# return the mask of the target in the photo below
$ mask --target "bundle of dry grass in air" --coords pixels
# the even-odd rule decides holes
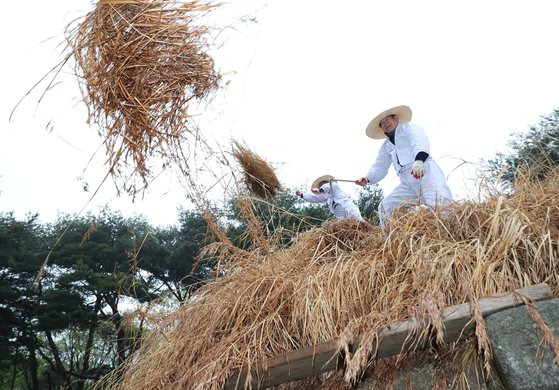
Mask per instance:
[[[250,191],[259,197],[265,199],[271,197],[275,197],[282,188],[273,168],[263,159],[252,151],[246,146],[241,144],[237,141],[233,141],[232,146],[232,154],[237,159],[243,170],[245,182]]]
[[[199,18],[216,6],[209,1],[149,0],[100,0],[93,11],[77,22],[72,24],[66,29],[67,44],[76,62],[76,73],[79,79],[83,97],[89,112],[89,120],[97,124],[106,149],[110,174],[131,194],[135,194],[149,183],[155,161],[159,170],[162,164],[184,162],[185,158],[181,144],[190,139],[193,143],[199,141],[196,127],[191,123],[191,106],[209,97],[218,89],[220,77],[209,54],[208,28],[199,23]]]
[[[223,276],[199,289],[194,299],[169,315],[149,337],[134,356],[107,382],[120,389],[185,388],[221,389],[229,374],[243,365],[254,365],[256,361],[339,337],[349,344],[359,333],[362,338],[361,347],[346,357],[346,372],[299,382],[297,388],[348,389],[348,381],[356,381],[367,366],[377,380],[386,382],[394,379],[397,369],[419,359],[412,351],[397,357],[371,361],[373,340],[380,329],[388,323],[410,317],[417,318],[416,334],[434,334],[433,343],[440,343],[442,336],[441,308],[470,301],[475,311],[477,298],[544,282],[550,285],[555,296],[559,296],[559,171],[544,182],[520,182],[512,195],[491,197],[482,203],[467,202],[453,205],[443,213],[434,214],[427,209],[404,214],[389,226],[388,237],[383,237],[378,228],[365,228],[350,222],[331,224],[303,233],[291,246],[270,251],[264,259],[247,251],[230,256]],[[476,320],[476,334],[464,342],[440,346],[437,353],[429,355],[435,369],[438,388],[447,388],[447,372],[454,372],[455,388],[469,388],[460,379],[468,366],[477,367],[480,379],[489,374],[487,340],[483,319],[478,314]]]

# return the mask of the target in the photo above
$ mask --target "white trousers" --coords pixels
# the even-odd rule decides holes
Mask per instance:
[[[410,207],[414,205],[423,204],[434,210],[448,204],[452,199],[452,194],[446,183],[443,173],[433,159],[429,158],[425,162],[425,175],[420,179],[414,178],[411,174],[411,164],[404,167],[399,171],[400,184],[387,196],[380,202],[378,212],[379,212],[380,226],[384,232],[392,211],[396,207],[409,205]]]
[[[341,203],[337,203],[335,207],[331,210],[334,216],[338,219],[354,218],[359,220],[363,220],[359,209],[352,200],[346,199]]]

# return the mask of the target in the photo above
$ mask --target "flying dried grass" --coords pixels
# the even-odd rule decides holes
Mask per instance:
[[[282,188],[281,184],[270,164],[248,148],[237,141],[233,141],[232,146],[232,153],[242,167],[244,176],[244,181],[251,192],[257,196],[264,199],[275,197]]]
[[[257,361],[342,336],[342,348],[346,349],[345,380],[337,374],[301,382],[300,388],[311,388],[319,379],[323,388],[347,388],[347,382],[358,382],[367,368],[373,372],[387,364],[385,359],[375,361],[375,338],[382,326],[415,316],[416,320],[415,336],[422,335],[426,344],[438,347],[432,349],[434,367],[439,377],[436,388],[452,383],[457,388],[467,388],[464,372],[473,364],[483,377],[489,377],[486,337],[482,328],[466,343],[442,344],[441,311],[448,306],[470,301],[475,311],[478,298],[544,282],[549,284],[555,296],[559,294],[559,171],[544,182],[519,182],[511,195],[490,197],[482,203],[466,202],[454,204],[438,215],[424,209],[404,214],[392,222],[386,238],[375,228],[356,232],[351,223],[328,224],[301,234],[290,246],[273,250],[263,258],[258,248],[235,254],[228,251],[224,263],[228,271],[198,290],[194,298],[167,317],[160,325],[161,332],[152,332],[135,355],[104,383],[119,389],[184,388],[221,389],[229,374],[244,366],[254,366]],[[361,349],[352,350],[351,342],[361,336]],[[443,354],[454,363],[448,371]],[[389,362],[405,362],[404,355]],[[483,324],[478,313],[474,321]],[[555,346],[552,338],[547,342]]]
[[[67,45],[75,62],[75,71],[89,115],[88,121],[98,125],[98,131],[104,142],[110,175],[132,196],[146,188],[153,176],[153,170],[175,163],[188,173],[182,144],[189,141],[193,143],[200,141],[197,127],[192,123],[191,108],[194,104],[209,99],[219,86],[220,77],[209,51],[208,35],[210,28],[198,22],[202,16],[216,7],[210,1],[142,0],[100,0],[92,11],[66,28]]]

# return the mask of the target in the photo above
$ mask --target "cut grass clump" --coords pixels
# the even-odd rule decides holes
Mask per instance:
[[[237,159],[243,170],[244,180],[248,188],[252,193],[261,198],[266,199],[275,197],[282,187],[271,165],[247,147],[234,140],[233,145],[232,154]]]
[[[100,0],[92,11],[69,26],[66,31],[67,44],[75,63],[75,70],[89,114],[89,121],[98,125],[99,134],[103,139],[108,159],[109,173],[132,195],[146,187],[153,175],[151,161],[157,164],[156,173],[160,168],[162,158],[164,167],[176,162],[186,175],[189,171],[184,165],[189,154],[183,148],[188,143],[200,143],[200,137],[191,117],[193,105],[211,97],[219,87],[220,76],[209,53],[208,33],[210,29],[199,22],[200,17],[216,6],[207,1],[145,0]]]

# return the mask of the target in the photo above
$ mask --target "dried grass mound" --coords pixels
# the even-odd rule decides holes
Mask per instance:
[[[252,193],[261,198],[266,199],[270,197],[275,197],[282,187],[276,175],[274,170],[269,163],[253,152],[246,146],[245,146],[234,140],[232,147],[232,154],[237,159],[243,170],[244,174],[244,179],[247,186]]]
[[[76,62],[76,73],[79,79],[83,97],[89,112],[89,120],[99,125],[99,133],[104,140],[110,172],[114,179],[121,180],[126,190],[133,195],[138,191],[138,185],[147,185],[151,174],[150,158],[156,159],[159,169],[161,157],[165,163],[184,160],[180,144],[191,136],[195,139],[197,130],[191,122],[190,106],[207,98],[218,89],[220,77],[208,52],[209,46],[207,40],[209,28],[197,23],[199,18],[216,6],[207,1],[146,0],[99,0],[94,9],[75,25],[70,25],[66,31],[67,44]]]
[[[372,244],[370,240],[380,236],[380,228],[372,226],[369,222],[354,219],[337,219],[333,220],[328,220],[323,223],[321,228],[326,234],[325,244],[329,246],[336,245],[351,251],[354,247],[362,246],[365,242],[367,246]],[[376,230],[376,234],[371,233]]]
[[[221,389],[231,371],[263,359],[339,337],[349,344],[359,334],[366,340],[373,340],[378,331],[388,323],[410,317],[416,317],[418,334],[435,332],[433,342],[440,342],[443,331],[441,313],[445,307],[470,301],[475,311],[477,298],[544,282],[549,284],[555,296],[559,294],[559,172],[544,182],[521,183],[510,196],[497,195],[482,203],[467,202],[454,205],[439,215],[425,210],[407,213],[392,223],[388,237],[383,237],[377,229],[361,232],[363,238],[355,241],[355,226],[341,224],[314,229],[300,235],[292,245],[281,250],[274,250],[264,257],[255,256],[249,251],[228,258],[223,275],[200,289],[193,300],[169,315],[147,339],[132,358],[107,383],[118,389],[188,388]],[[444,373],[451,371],[461,378],[467,361],[475,361],[482,377],[488,374],[490,352],[483,319],[478,316],[476,320],[476,334],[465,342],[442,346],[432,357],[437,374],[437,388],[446,388]],[[347,355],[345,377],[339,373],[298,383],[297,388],[349,388],[348,382],[355,381],[368,365],[371,371],[392,379],[398,367],[417,358],[412,354],[373,361],[372,343],[362,342],[360,348]],[[344,238],[350,237],[352,244],[348,245]]]

